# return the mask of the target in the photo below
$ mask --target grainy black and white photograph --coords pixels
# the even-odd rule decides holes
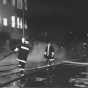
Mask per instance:
[[[0,88],[88,88],[88,0],[0,0]]]

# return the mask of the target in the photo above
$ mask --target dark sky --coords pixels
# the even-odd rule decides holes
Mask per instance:
[[[47,31],[49,36],[52,38],[61,40],[65,41],[64,40],[72,41],[76,37],[79,39],[77,40],[82,40],[87,39],[88,26],[87,23],[88,25],[88,0],[28,0],[28,15],[27,13],[28,20],[28,24],[30,31],[37,33],[41,31],[44,32],[42,31]],[[70,33],[71,32],[73,33]]]

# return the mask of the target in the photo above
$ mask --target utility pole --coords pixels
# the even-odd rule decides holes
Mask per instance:
[[[24,0],[23,1],[23,39],[24,37],[25,30],[24,27]]]

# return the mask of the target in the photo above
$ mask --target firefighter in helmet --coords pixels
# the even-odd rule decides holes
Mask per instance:
[[[22,38],[22,44],[17,47],[14,51],[16,52],[19,51],[17,60],[19,61],[19,65],[18,65],[20,73],[20,76],[24,76],[24,70],[27,59],[30,49],[29,45],[28,47],[29,42],[24,40],[26,39],[24,38]],[[21,82],[22,84],[24,83],[22,82]],[[21,81],[21,80],[20,79],[20,81]]]
[[[53,66],[54,64],[54,49],[50,42],[49,42],[46,47],[45,51],[44,56],[46,59],[47,64],[48,66],[51,61]]]

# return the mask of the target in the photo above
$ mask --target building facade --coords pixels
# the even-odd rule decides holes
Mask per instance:
[[[27,8],[27,0],[0,0],[0,32],[4,32],[7,33],[8,37],[6,40],[7,40],[7,44],[10,46],[15,45],[20,41],[21,41],[21,40],[23,36],[23,7],[24,9],[24,27],[25,35],[24,35],[26,39],[28,38],[27,29],[28,29],[27,26],[27,20],[26,16]]]

